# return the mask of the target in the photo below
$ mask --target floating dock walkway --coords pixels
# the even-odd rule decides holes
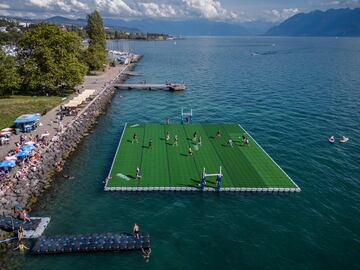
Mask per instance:
[[[0,216],[0,229],[10,232],[15,232],[20,230],[20,228],[23,230],[24,238],[36,238],[42,235],[44,231],[48,225],[50,221],[50,217],[32,217],[31,216],[30,221],[26,222],[25,221],[13,218],[12,217]]]
[[[149,250],[150,248],[150,237],[148,233],[143,232],[139,232],[139,238],[129,233],[110,233],[69,235],[55,236],[43,236],[38,239],[31,250],[32,254],[54,254],[65,253],[88,252],[122,251]]]
[[[104,189],[106,191],[139,192],[159,192],[164,191],[183,192],[270,192],[275,193],[300,192],[300,188],[239,124],[135,124],[133,125],[126,125],[120,140]],[[221,166],[221,188],[217,185],[217,177]],[[202,185],[202,177],[204,171],[207,176],[204,187]],[[243,135],[249,142],[244,144],[242,140]],[[137,166],[141,170],[138,176]],[[232,144],[228,144],[231,138]],[[175,134],[177,138],[175,144]]]
[[[140,83],[136,84],[118,84],[114,86],[115,88],[123,90],[130,90],[134,89],[145,90],[159,90],[178,91],[182,91],[186,89],[186,85],[181,83],[158,84],[145,83]]]

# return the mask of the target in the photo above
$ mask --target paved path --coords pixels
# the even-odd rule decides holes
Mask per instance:
[[[120,74],[126,70],[128,66],[124,65],[117,65],[119,66],[109,68],[107,71],[99,75],[93,76],[85,76],[83,84],[77,87],[80,92],[86,89],[92,89],[96,90],[95,94],[98,94],[106,87],[110,85],[109,83],[115,79]],[[56,133],[59,125],[55,122],[56,118],[56,114],[59,110],[61,105],[66,103],[73,97],[70,97],[62,103],[57,106],[43,116],[41,118],[39,122],[43,125],[39,126],[36,131],[29,133],[22,133],[28,136],[31,134],[32,137],[34,137],[38,134],[40,136],[47,130],[50,135],[48,139],[51,140]],[[0,146],[0,160],[3,160],[7,154],[10,150],[15,148],[15,143],[20,141],[19,140],[20,135],[12,135],[9,140],[9,144],[7,145]],[[62,123],[64,127],[77,116],[64,116]]]

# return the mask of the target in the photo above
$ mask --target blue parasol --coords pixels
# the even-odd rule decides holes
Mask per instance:
[[[5,168],[11,167],[11,168],[16,166],[16,161],[14,160],[4,160],[0,162],[0,167]]]

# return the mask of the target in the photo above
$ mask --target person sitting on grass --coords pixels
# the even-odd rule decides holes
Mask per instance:
[[[138,166],[136,169],[136,179],[141,179],[142,175],[141,177],[140,169]]]
[[[193,152],[191,147],[189,147],[188,151],[188,155],[191,156],[193,155]]]

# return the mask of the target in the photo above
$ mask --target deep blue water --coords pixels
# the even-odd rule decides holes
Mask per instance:
[[[185,81],[188,89],[181,94],[162,91],[118,91],[104,115],[100,116],[98,123],[67,162],[64,173],[73,176],[71,180],[58,176],[52,187],[35,206],[33,214],[53,217],[46,235],[73,233],[131,230],[135,221],[152,236],[152,258],[146,264],[139,253],[107,254],[85,254],[33,257],[29,255],[14,257],[19,261],[10,263],[24,269],[359,269],[360,233],[360,172],[359,168],[360,148],[360,39],[310,38],[213,38],[201,37],[173,42],[129,42],[130,49],[145,55],[135,70],[146,74],[142,77],[130,78],[133,83],[144,79],[150,82]],[[172,193],[132,194],[103,192],[103,180],[108,172],[125,122],[162,122],[166,116],[178,122],[180,107],[193,108],[195,122],[230,122],[241,123],[296,182],[302,189],[302,193],[285,195],[267,194],[186,194]],[[326,139],[331,135],[351,137],[347,144],[329,144]],[[111,42],[109,48],[123,47],[123,42]]]

